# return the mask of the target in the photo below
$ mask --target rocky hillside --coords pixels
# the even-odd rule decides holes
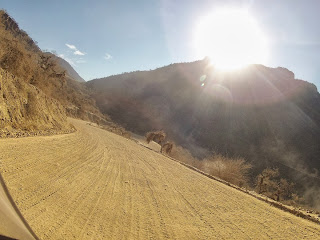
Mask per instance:
[[[42,52],[33,40],[29,37],[27,33],[20,29],[17,23],[4,11],[0,9],[0,66],[6,74],[12,74],[14,79],[18,79],[20,85],[27,87],[19,90],[26,92],[19,92],[19,94],[25,95],[28,93],[31,98],[42,100],[42,98],[50,99],[54,99],[53,102],[59,102],[60,106],[56,109],[65,109],[67,115],[97,122],[105,123],[108,122],[108,117],[102,115],[95,105],[95,101],[91,99],[87,90],[83,84],[78,82],[73,78],[75,74],[69,68],[64,69],[65,64],[61,64],[51,53]],[[19,125],[20,121],[15,122],[14,120],[17,116],[11,114],[6,117],[10,118],[5,125],[17,128],[24,128],[24,125]],[[58,126],[57,122],[53,122],[48,125],[43,124],[46,120],[39,120],[40,122],[35,123],[33,128],[43,129],[44,125],[51,129],[51,126]],[[16,104],[9,101],[9,99],[4,99],[3,107],[8,109],[12,106]],[[63,121],[65,115],[53,117],[58,111],[54,110],[51,112],[53,119]],[[19,105],[16,110],[21,113],[25,111]],[[42,91],[41,97],[37,95],[30,96],[38,91]],[[29,91],[28,89],[38,89],[35,91]],[[5,79],[7,82],[12,81],[10,79]],[[46,115],[44,110],[42,116]],[[63,126],[66,123],[60,122]],[[35,115],[34,118],[40,117]],[[14,94],[18,94],[16,91]]]
[[[23,81],[12,74],[0,68],[0,137],[7,137],[27,135],[47,134],[61,132],[68,132],[73,130],[72,126],[66,122],[66,113],[64,107],[57,101],[47,96],[40,90],[36,87]]]
[[[223,73],[216,70],[205,60],[197,62],[174,64],[151,71],[133,72],[90,81],[86,84],[93,90],[93,96],[102,112],[110,115],[113,120],[120,123],[131,131],[143,134],[153,129],[164,129],[173,140],[189,149],[196,155],[202,157],[208,152],[220,153],[224,155],[246,157],[254,166],[254,171],[257,173],[267,166],[275,166],[280,168],[283,174],[291,178],[298,178],[297,183],[302,181],[309,182],[318,182],[317,173],[320,168],[320,95],[314,85],[301,80],[295,79],[294,74],[285,68],[270,68],[260,65],[253,65],[244,70],[227,73]]]

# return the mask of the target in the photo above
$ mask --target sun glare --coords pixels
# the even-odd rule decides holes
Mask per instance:
[[[210,59],[213,65],[222,70],[231,70],[241,68],[249,64],[259,63],[266,64],[268,52],[267,40],[253,17],[249,15],[247,11],[241,10],[222,9],[202,18],[196,27],[195,32],[195,45],[198,56],[203,57],[208,56]]]

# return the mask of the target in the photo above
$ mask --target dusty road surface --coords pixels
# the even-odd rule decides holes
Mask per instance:
[[[4,237],[18,239],[33,240],[34,238],[30,230],[32,231],[26,227],[24,222],[23,222],[21,217],[17,211],[14,207],[15,203],[11,201],[10,196],[2,180],[1,175],[0,177],[0,239],[3,239]]]
[[[36,137],[0,140],[1,171],[13,198],[28,222],[40,239],[320,239],[320,226],[316,224],[269,206],[268,204],[206,177],[139,145],[132,141],[76,120],[71,120],[78,130],[73,134],[45,137]]]

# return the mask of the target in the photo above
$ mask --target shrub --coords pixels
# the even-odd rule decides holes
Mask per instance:
[[[147,143],[149,144],[152,140],[153,141],[157,143],[161,146],[160,152],[163,153],[164,150],[166,154],[172,153],[171,152],[173,147],[173,143],[171,142],[167,142],[165,143],[166,134],[165,132],[161,130],[162,131],[157,131],[149,132],[145,135]]]
[[[294,198],[298,198],[295,196],[297,196],[294,192],[294,184],[290,182],[283,178],[280,178],[280,174],[278,169],[277,168],[273,169],[269,168],[267,168],[262,171],[262,173],[258,175],[256,187],[259,194],[263,194],[277,201],[284,200],[290,200]]]
[[[216,176],[226,181],[241,187],[248,184],[248,176],[249,170],[253,167],[242,158],[231,158],[225,157],[221,155],[214,155],[210,157],[203,160],[200,167],[203,171],[208,173],[208,174]]]
[[[275,192],[274,191],[276,187],[276,183],[275,179],[279,176],[279,171],[280,170],[276,169],[267,168],[263,170],[262,173],[257,176],[257,189],[259,194],[261,194],[266,193],[267,195],[271,195],[269,193]]]
[[[161,130],[162,131],[158,131],[148,132],[146,135],[146,139],[147,143],[151,143],[149,142],[153,141],[161,145],[162,145],[166,137],[166,136],[165,132]]]
[[[154,136],[154,132],[148,132],[145,137],[146,137],[146,140],[148,144],[153,140]]]
[[[170,154],[173,148],[173,143],[172,142],[168,142],[166,143],[162,146],[161,151],[162,153],[163,151],[167,154]]]
[[[200,169],[200,161],[199,159],[194,157],[188,150],[180,146],[175,145],[175,146],[170,153],[170,156],[180,161],[192,166],[196,167],[196,168]]]

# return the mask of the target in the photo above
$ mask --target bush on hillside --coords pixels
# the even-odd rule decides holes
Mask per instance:
[[[286,200],[292,200],[293,198],[297,198],[297,194],[294,193],[294,184],[280,177],[279,169],[275,168],[266,168],[258,175],[256,185],[257,191],[259,194],[263,194],[277,201]]]
[[[146,137],[146,141],[148,144],[152,141],[156,142],[157,143],[161,146],[160,152],[162,153],[165,152],[166,154],[170,154],[173,148],[173,143],[171,142],[165,142],[166,134],[165,132],[161,130],[162,131],[157,131],[147,132],[145,136]]]
[[[156,131],[148,132],[146,135],[146,139],[147,143],[151,143],[149,142],[153,141],[161,145],[162,145],[166,137],[166,136],[165,132],[161,130],[162,131]]]
[[[181,146],[179,146],[175,144],[175,146],[172,150],[170,154],[170,156],[182,162],[192,166],[196,168],[200,169],[201,161],[197,158],[192,155],[189,150],[186,149]]]
[[[167,142],[164,144],[163,145],[161,149],[161,153],[162,152],[164,151],[166,154],[170,154],[173,148],[173,143],[171,142]]]
[[[230,158],[220,155],[214,155],[210,157],[203,160],[200,167],[203,171],[211,175],[216,176],[226,181],[239,186],[247,186],[249,180],[248,175],[249,171],[252,167],[252,165],[247,163],[243,158]]]

